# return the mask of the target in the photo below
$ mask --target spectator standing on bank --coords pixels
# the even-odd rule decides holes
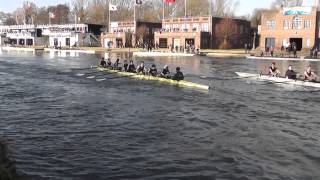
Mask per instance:
[[[318,53],[318,48],[316,46],[313,51],[313,58],[317,59]]]

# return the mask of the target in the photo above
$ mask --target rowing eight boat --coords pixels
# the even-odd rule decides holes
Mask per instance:
[[[241,77],[246,78],[258,79],[270,81],[278,83],[289,84],[308,87],[313,87],[320,88],[320,83],[316,82],[311,82],[299,80],[293,80],[285,78],[277,77],[271,77],[266,75],[256,74],[246,73],[240,72],[236,72],[237,75]]]
[[[116,70],[111,70],[107,68],[97,67],[93,67],[91,68],[95,68],[99,71],[102,71],[112,73],[116,73],[121,76],[134,78],[137,79],[143,80],[158,81],[164,83],[181,87],[186,87],[198,89],[205,90],[209,90],[210,88],[209,86],[196,83],[190,82],[184,80],[180,81],[158,77],[151,76],[138,74],[134,73],[125,72]]]

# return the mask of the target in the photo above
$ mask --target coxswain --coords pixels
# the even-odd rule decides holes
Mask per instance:
[[[152,64],[152,66],[149,70],[148,73],[151,77],[152,76],[156,77],[158,75],[157,71],[156,66],[155,64]]]
[[[170,73],[168,65],[165,65],[162,71],[161,72],[160,76],[164,78],[170,79],[171,75],[170,77]]]
[[[145,68],[143,60],[140,65],[137,67],[136,72],[139,74],[145,74]]]
[[[104,57],[102,57],[100,62],[100,66],[106,68],[107,65],[105,60]]]
[[[285,78],[290,79],[296,80],[297,78],[297,73],[294,71],[293,70],[291,65],[289,65],[288,68],[287,72],[286,70]]]
[[[110,58],[108,58],[107,61],[107,68],[112,68],[112,63]]]
[[[128,60],[124,60],[124,64],[123,67],[125,72],[129,71],[128,70],[128,67],[129,65],[127,61]]]
[[[179,80],[184,80],[184,76],[182,72],[181,73],[181,68],[180,67],[176,67],[176,74],[171,78],[174,80],[181,81]]]
[[[311,70],[311,66],[307,66],[309,67],[305,70],[304,75],[304,80],[307,81],[316,81],[317,77],[317,75]]]
[[[128,67],[128,72],[135,73],[136,71],[136,69],[134,64],[132,60],[131,59]]]
[[[280,73],[276,66],[275,67],[275,62],[273,62],[269,69],[269,76],[276,77],[280,74]]]

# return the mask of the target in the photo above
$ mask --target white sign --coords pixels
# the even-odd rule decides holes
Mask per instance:
[[[118,28],[118,22],[111,22],[111,28]]]

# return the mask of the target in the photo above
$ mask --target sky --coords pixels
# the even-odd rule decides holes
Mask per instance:
[[[240,16],[244,16],[249,14],[256,8],[269,8],[273,0],[238,0],[240,4],[238,8],[237,9],[236,15]],[[0,11],[7,12],[13,12],[16,8],[21,7],[24,0],[9,0],[9,4],[7,0],[0,0]],[[46,6],[64,3],[70,4],[71,0],[32,0],[39,6]],[[304,6],[308,6],[312,5],[313,0],[304,0]]]

